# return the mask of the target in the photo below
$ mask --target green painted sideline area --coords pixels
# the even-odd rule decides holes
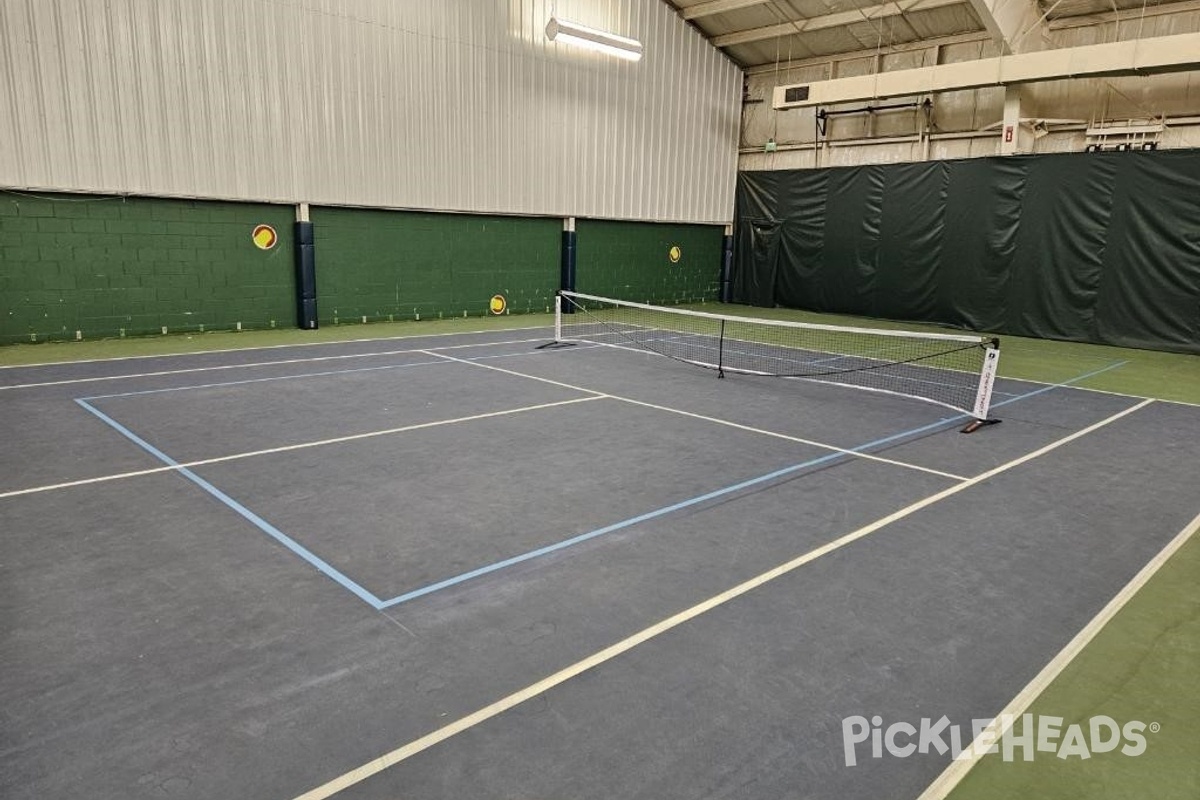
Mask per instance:
[[[382,339],[505,329],[551,327],[553,315],[535,314],[382,323],[326,325],[317,331],[286,329],[234,332],[228,331],[110,339],[6,345],[0,347],[0,366],[201,352],[211,350],[284,346],[365,339]],[[1007,336],[1002,337],[1001,374],[1006,377],[1053,383],[1070,379],[1092,366],[1099,367],[1126,360],[1122,366],[1076,384],[1082,387],[1200,405],[1200,356]],[[943,327],[853,317],[715,303],[701,303],[681,307],[752,317],[907,330],[947,331]]]
[[[1104,714],[1123,726],[1134,720],[1147,724],[1145,752],[1135,756],[1123,755],[1119,746],[1115,751],[1061,759],[1053,753],[1037,752],[1032,763],[1022,760],[1018,749],[1010,762],[998,754],[985,756],[948,797],[952,800],[996,800],[1027,797],[1061,800],[1110,800],[1153,797],[1157,800],[1193,800],[1200,785],[1200,760],[1196,757],[1200,736],[1200,694],[1195,687],[1200,658],[1200,538],[1193,533],[1187,542],[1036,700],[1025,713],[1062,718],[1060,732],[1078,724],[1088,742],[1090,719]]]
[[[541,314],[493,316],[385,323],[327,325],[317,330],[281,329],[236,332],[227,331],[84,341],[49,342],[0,346],[0,367],[88,360],[173,355],[224,350],[305,345],[363,340],[378,340],[484,331],[541,328],[550,338],[554,315]]]
[[[1160,732],[1148,735],[1146,753],[1132,758],[1116,752],[1096,754],[1086,760],[1039,753],[1033,762],[1005,762],[998,756],[986,756],[949,796],[953,800],[987,800],[1018,797],[1112,799],[1136,797],[1195,799],[1200,780],[1200,763],[1195,756],[1200,734],[1200,693],[1194,688],[1200,659],[1200,535],[1192,537],[1031,706],[1029,714],[1063,717],[1062,730],[1103,714],[1123,723],[1132,720],[1157,723]],[[277,347],[368,339],[379,340],[480,331],[525,329],[528,336],[550,338],[551,314],[389,323],[328,325],[316,331],[276,330],[175,335],[91,341],[0,346],[0,366],[148,356],[246,348]],[[1002,336],[1001,375],[1053,384],[1119,361],[1125,364],[1077,384],[1082,387],[1200,405],[1200,356],[1177,354]],[[748,316],[908,330],[946,330],[938,327],[794,311],[706,303],[686,307]]]

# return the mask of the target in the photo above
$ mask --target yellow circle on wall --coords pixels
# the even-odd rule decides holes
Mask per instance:
[[[682,254],[681,248],[677,245],[671,247],[668,252],[668,256],[671,263],[677,263],[681,260]]]
[[[503,314],[507,306],[505,297],[503,295],[497,294],[490,299],[489,308],[492,314],[497,315]]]
[[[272,249],[278,243],[278,236],[274,228],[268,225],[260,224],[253,229],[252,236],[252,240],[259,249],[266,250]]]

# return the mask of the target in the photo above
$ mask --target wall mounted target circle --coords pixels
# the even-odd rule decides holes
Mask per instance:
[[[677,245],[672,245],[668,251],[668,257],[671,263],[678,263],[682,257],[682,249]]]
[[[499,315],[504,313],[507,307],[506,299],[502,294],[497,294],[492,296],[489,302],[489,310],[494,315]]]
[[[270,225],[260,224],[253,229],[252,236],[252,240],[256,247],[262,250],[271,250],[278,242],[278,236],[274,228]]]

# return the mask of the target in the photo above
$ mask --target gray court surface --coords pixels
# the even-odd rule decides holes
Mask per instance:
[[[998,425],[965,437],[951,411],[921,402],[800,381],[714,374],[656,357],[601,347],[537,349],[549,332],[532,330],[3,369],[0,374],[0,796],[7,798],[296,798],[764,573],[881,520],[884,524],[513,704],[384,769],[369,769],[332,797],[347,798],[914,798],[949,763],[949,755],[845,759],[841,720],[854,715],[915,722],[944,715],[956,723],[994,716],[1198,511],[1194,465],[1200,461],[1199,408],[1073,388],[1003,380],[996,387]]]

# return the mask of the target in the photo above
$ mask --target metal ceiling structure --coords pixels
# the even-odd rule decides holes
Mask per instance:
[[[1110,22],[1131,23],[1165,14],[1200,14],[1199,1],[1165,2],[1158,0],[885,0],[665,0],[749,74],[777,65],[850,53],[891,52],[917,42],[934,43],[990,39],[999,45],[1002,54],[1025,53],[1054,47],[1055,30]]]

